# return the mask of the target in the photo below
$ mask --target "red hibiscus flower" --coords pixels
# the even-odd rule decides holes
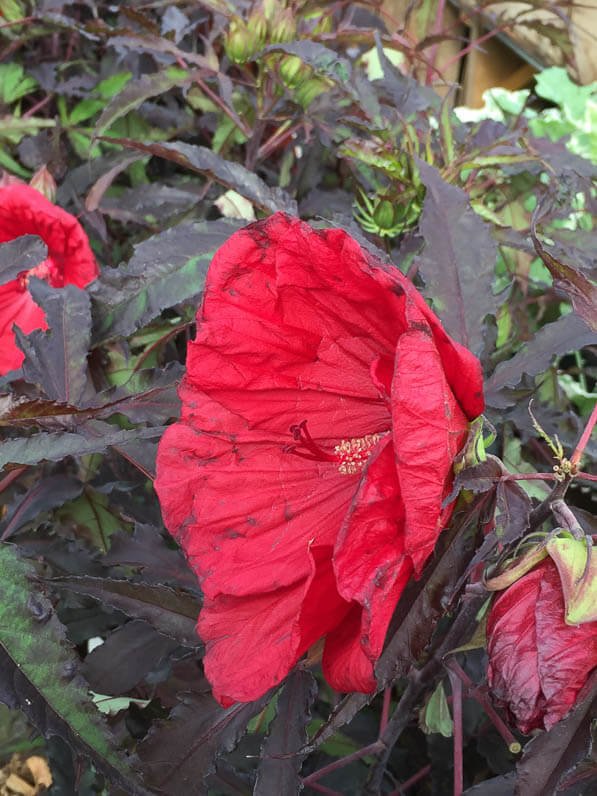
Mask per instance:
[[[12,328],[14,322],[27,334],[36,329],[47,329],[44,312],[34,301],[27,289],[28,279],[31,274],[47,280],[53,287],[62,287],[66,284],[73,284],[82,288],[98,276],[98,268],[86,235],[76,218],[53,204],[35,189],[23,184],[11,184],[0,187],[0,244],[4,243],[26,234],[38,235],[48,247],[48,258],[35,268],[21,273],[18,278],[0,286],[0,376],[21,366],[24,354],[17,348]]]
[[[597,664],[597,621],[575,626],[565,624],[565,609],[561,583],[555,564],[547,559],[499,595],[492,606],[487,623],[488,652],[489,656],[488,683],[497,701],[507,708],[523,734],[539,728],[549,729],[568,712],[591,671]]]
[[[324,637],[323,669],[328,682],[339,691],[373,691],[374,671],[391,615],[411,573],[419,574],[452,510],[441,508],[452,481],[452,461],[464,442],[470,421],[484,409],[479,361],[448,336],[409,280],[368,253],[342,230],[314,230],[297,219],[278,214],[235,233],[214,256],[209,270],[196,339],[189,346],[186,375],[179,389],[183,404],[181,421],[168,429],[159,447],[156,486],[167,527],[180,543],[200,579],[205,598],[197,629],[206,644],[205,671],[221,704],[253,700],[281,681],[311,644]]]

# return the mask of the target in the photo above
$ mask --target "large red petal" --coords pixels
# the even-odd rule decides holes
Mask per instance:
[[[406,553],[411,557],[416,573],[420,572],[435,545],[439,534],[449,518],[449,512],[442,512],[442,502],[450,490],[454,458],[464,443],[468,430],[469,422],[459,405],[447,381],[442,362],[434,341],[423,320],[416,328],[403,334],[398,341],[392,391],[393,433],[397,471],[404,508],[404,544]]]
[[[26,234],[38,235],[48,247],[48,259],[52,267],[50,283],[55,287],[61,287],[70,283],[82,288],[98,276],[99,270],[84,230],[74,216],[53,204],[38,191],[24,184],[14,184],[0,188],[0,243],[6,242]]]
[[[0,286],[0,374],[5,374],[20,367],[25,356],[16,345],[13,324],[18,325],[24,333],[28,334],[35,329],[47,329],[44,312],[34,301],[28,291],[23,291],[20,287],[16,279]]]
[[[378,445],[378,450],[372,453],[370,460],[337,539],[334,556],[334,561],[339,593],[348,601],[355,601],[363,607],[360,632],[360,642],[362,650],[372,664],[376,662],[382,650],[388,625],[398,600],[412,572],[412,563],[405,553],[404,540],[405,511],[397,475],[392,439],[388,434]]]
[[[222,593],[239,596],[275,590],[311,576],[312,566],[309,550],[311,545],[333,545],[359,477],[341,475],[336,463],[307,461],[284,451],[279,443],[265,441],[236,445],[233,435],[216,435],[198,432],[183,423],[168,428],[158,452],[156,485],[167,527],[175,535],[202,581],[202,589],[212,598]]]

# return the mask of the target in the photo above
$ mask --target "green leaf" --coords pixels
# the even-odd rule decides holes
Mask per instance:
[[[11,104],[32,91],[37,87],[37,82],[33,77],[25,76],[24,69],[20,64],[13,63],[7,64],[0,64],[0,104]]]
[[[88,697],[86,685],[77,674],[79,660],[66,641],[63,627],[55,616],[51,602],[32,586],[32,569],[19,558],[13,546],[2,544],[0,548],[0,577],[2,596],[0,603],[0,700],[12,708],[20,708],[43,736],[57,735],[66,740],[74,751],[92,759],[95,766],[111,780],[131,793],[141,792],[131,780],[133,776],[122,753],[118,751],[109,731]]]
[[[163,309],[185,301],[201,293],[207,269],[214,253],[244,222],[225,221],[221,220],[181,225],[162,232],[137,245],[130,261],[116,269],[105,269],[100,276],[90,287],[94,312],[94,340],[99,341],[129,334],[158,316]]]
[[[426,704],[421,710],[419,723],[422,730],[427,734],[438,733],[447,738],[452,737],[453,727],[453,722],[450,713],[444,689],[443,681],[440,681]]]

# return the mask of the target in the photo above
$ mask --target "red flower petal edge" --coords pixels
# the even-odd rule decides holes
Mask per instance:
[[[535,729],[549,729],[564,716],[573,705],[591,670],[597,666],[597,621],[576,626],[566,624],[564,602],[561,583],[556,567],[549,558],[538,566],[500,594],[493,604],[487,622],[488,653],[489,657],[488,683],[496,700],[509,710],[520,730],[525,734]]]
[[[281,681],[313,642],[325,637],[323,668],[328,682],[338,690],[371,692],[375,687],[374,669],[393,610],[412,572],[419,574],[452,510],[441,508],[452,482],[452,464],[466,437],[469,421],[483,411],[482,380],[478,360],[447,336],[437,318],[407,279],[368,253],[342,230],[315,230],[297,219],[279,213],[235,233],[215,254],[208,273],[203,303],[197,315],[197,337],[189,346],[186,375],[179,390],[183,405],[181,420],[166,431],[158,450],[156,486],[168,530],[177,538],[199,578],[206,598],[197,629],[206,644],[205,671],[221,704],[253,700]]]
[[[25,271],[16,279],[0,285],[0,376],[20,367],[25,355],[17,348],[12,328],[14,322],[27,334],[36,329],[47,329],[44,312],[33,300],[27,289],[27,277],[32,274],[45,279],[54,287],[62,287],[69,283],[82,288],[98,276],[99,270],[85,233],[75,217],[53,204],[38,191],[24,184],[11,184],[0,187],[0,243],[4,243],[26,234],[38,235],[48,247],[48,258],[36,268]]]

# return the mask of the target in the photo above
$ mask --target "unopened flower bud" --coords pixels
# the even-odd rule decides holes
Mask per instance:
[[[257,9],[252,12],[248,19],[247,24],[248,31],[252,34],[255,45],[257,48],[256,52],[263,48],[268,38],[268,23],[263,9]]]
[[[272,23],[270,35],[270,43],[282,43],[291,41],[295,38],[296,30],[296,22],[293,14],[290,9],[285,9],[282,13],[278,14]]]
[[[326,12],[325,8],[319,7],[313,9],[306,14],[303,19],[307,26],[308,31],[312,34],[329,33],[332,31],[332,15]]]
[[[53,177],[44,164],[43,166],[38,169],[30,180],[30,187],[34,188],[44,195],[49,201],[55,203],[57,186]]]
[[[322,78],[313,78],[308,80],[301,82],[296,91],[296,98],[305,110],[309,106],[314,99],[330,88],[330,82]]]
[[[246,63],[260,48],[257,43],[254,33],[249,30],[245,22],[238,17],[234,17],[231,21],[229,29],[224,44],[226,54],[233,63],[242,64]]]
[[[290,55],[283,58],[280,65],[280,76],[282,80],[287,87],[292,89],[297,87],[301,81],[311,74],[312,70],[304,64],[298,56]]]
[[[380,229],[390,229],[394,226],[395,220],[395,212],[393,203],[386,199],[382,199],[375,209],[373,216],[375,222]]]
[[[16,176],[10,174],[3,169],[0,178],[0,188],[10,185],[19,184],[25,184],[23,180]]]

